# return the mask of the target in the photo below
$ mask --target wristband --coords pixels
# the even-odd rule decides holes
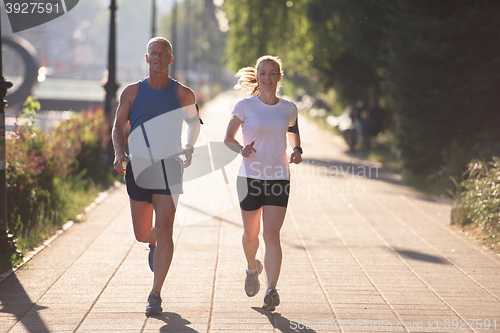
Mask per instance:
[[[186,149],[192,150],[191,151],[191,153],[194,153],[195,147],[190,144],[186,144]]]
[[[187,124],[191,124],[195,123],[199,121],[201,121],[201,119],[200,119],[198,114],[196,114],[196,115],[190,118],[184,118]]]
[[[302,153],[303,155],[303,149],[299,146],[297,146],[293,148],[293,150],[298,149],[301,155]]]

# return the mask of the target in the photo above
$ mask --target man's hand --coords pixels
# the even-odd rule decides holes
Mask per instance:
[[[183,149],[181,154],[185,155],[185,159],[183,163],[183,167],[185,167],[185,168],[191,165],[193,150],[192,148],[187,148]]]
[[[122,153],[119,153],[115,155],[114,163],[114,167],[117,172],[123,175],[125,174],[126,168],[126,164],[129,160],[129,158],[126,154]]]

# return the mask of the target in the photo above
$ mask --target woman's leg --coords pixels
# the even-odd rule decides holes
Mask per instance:
[[[259,244],[259,240],[258,238],[260,230],[260,218],[262,207],[256,210],[250,211],[241,210],[242,217],[244,229],[242,240],[243,247],[245,255],[248,265],[248,270],[253,270],[257,267],[256,264],[256,254],[258,250]]]
[[[266,205],[267,206],[263,206],[263,236],[266,248],[264,262],[268,283],[268,288],[272,287],[276,287],[280,272],[282,259],[282,251],[280,241],[280,232],[286,213],[286,207]]]

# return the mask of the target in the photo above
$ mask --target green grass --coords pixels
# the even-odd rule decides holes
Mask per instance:
[[[79,222],[77,216],[84,212],[85,208],[93,202],[101,191],[106,189],[102,186],[91,186],[87,189],[80,187],[75,189],[75,184],[70,182],[62,182],[57,190],[60,191],[61,197],[66,198],[60,204],[60,209],[57,213],[59,218],[64,223],[70,221]],[[54,235],[61,228],[57,225],[51,224],[44,224],[35,231],[31,232],[27,237],[17,237],[16,242],[17,250],[25,256],[29,253],[28,252],[39,246],[47,239]],[[16,267],[24,261],[15,254],[9,257],[2,255],[0,257],[0,273],[12,268]]]

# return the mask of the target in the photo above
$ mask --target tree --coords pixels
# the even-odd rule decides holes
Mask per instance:
[[[285,70],[290,69],[294,74],[318,83],[317,89],[325,91],[333,86],[342,101],[348,103],[365,98],[368,90],[373,89],[388,100],[397,120],[397,139],[405,168],[415,174],[426,175],[437,173],[451,158],[456,166],[453,171],[458,174],[472,156],[478,152],[479,135],[500,142],[500,114],[496,96],[500,88],[500,32],[500,2],[485,0],[470,1],[466,0],[356,0],[305,0],[295,1],[273,0],[226,0],[224,7],[231,23],[226,49],[229,65],[234,70],[244,66],[251,66],[258,57],[266,53],[277,54],[283,58]]]
[[[493,112],[498,108],[495,93],[500,87],[500,47],[496,41],[500,38],[499,24],[495,18],[500,13],[500,3],[488,1],[420,1],[410,0],[384,6],[389,23],[385,36],[388,47],[386,70],[387,91],[394,103],[394,111],[398,114],[400,121],[397,135],[405,168],[416,174],[430,174],[436,172],[443,163],[443,151],[451,149],[453,141],[462,147],[473,147],[479,133],[489,132],[499,141],[500,112]],[[464,168],[468,156],[463,156]]]
[[[314,45],[313,40],[309,38],[309,27],[310,23],[304,13],[307,8],[309,0],[292,1],[278,0],[226,0],[223,6],[229,20],[230,27],[226,44],[226,51],[229,68],[235,71],[242,67],[253,66],[258,58],[266,54],[275,55],[282,59],[286,75],[293,75],[300,74],[307,77]]]
[[[328,0],[313,0],[310,5],[308,12],[308,17],[311,23],[311,30],[309,34],[314,38],[313,67],[318,70],[321,84],[325,87],[333,87],[342,98],[349,102],[366,99],[367,92],[369,87],[377,89],[381,79],[378,73],[381,63],[383,28],[385,23],[385,18],[377,1],[367,0],[356,1],[346,0],[337,0],[333,2]]]

